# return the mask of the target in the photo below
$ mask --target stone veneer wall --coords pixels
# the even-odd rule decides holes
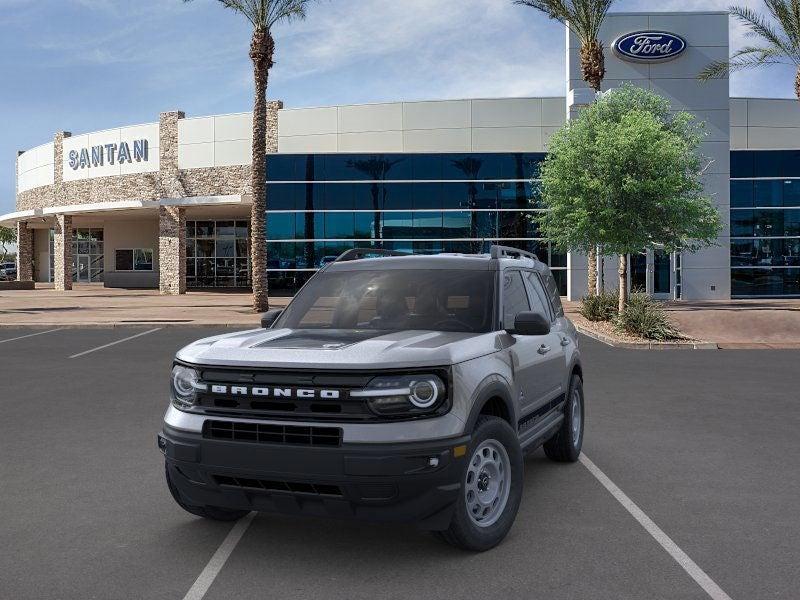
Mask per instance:
[[[17,281],[33,281],[33,230],[26,225],[28,224],[22,222],[17,223]]]
[[[57,215],[55,220],[54,243],[54,278],[55,290],[60,291],[71,290],[73,285],[72,276],[72,264],[73,266],[72,253],[73,248],[72,239],[73,235],[72,218],[70,215]]]

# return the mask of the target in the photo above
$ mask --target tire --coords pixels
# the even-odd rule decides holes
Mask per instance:
[[[462,478],[462,486],[451,523],[447,530],[436,533],[436,537],[458,548],[470,551],[485,551],[494,547],[504,539],[514,523],[521,501],[523,486],[523,457],[516,432],[503,420],[497,417],[482,416],[477,421],[467,453]],[[483,510],[478,510],[479,515],[475,516],[474,508],[482,508],[481,501],[497,498],[496,508],[489,507],[489,513],[483,516]],[[471,491],[473,500],[468,502],[468,495]]]
[[[247,515],[249,511],[245,510],[233,510],[220,507],[210,506],[197,506],[189,504],[184,501],[179,491],[172,481],[168,466],[165,462],[165,474],[168,487],[171,494],[176,503],[183,509],[191,514],[208,519],[218,521],[235,521]]]
[[[564,420],[555,435],[544,444],[544,450],[547,457],[556,462],[576,462],[579,458],[582,446],[585,419],[584,414],[584,397],[582,379],[577,375],[572,375],[570,386],[564,410]],[[578,414],[577,429],[574,418]]]

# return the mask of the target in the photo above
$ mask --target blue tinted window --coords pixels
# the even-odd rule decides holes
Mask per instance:
[[[472,237],[470,233],[472,220],[471,213],[467,210],[462,212],[447,212],[443,213],[443,228],[442,233],[444,238],[459,238]]]
[[[442,208],[442,183],[416,183],[412,185],[412,205],[414,209],[438,209]]]
[[[381,185],[380,192],[380,198],[381,202],[380,207],[386,210],[403,210],[413,208],[413,195],[418,185],[426,185],[424,184],[388,183]]]
[[[383,213],[383,239],[395,239],[402,238],[406,239],[414,237],[413,228],[413,217],[411,212],[394,212],[390,213]]]
[[[381,219],[379,214],[358,212],[355,215],[355,230],[354,237],[360,239],[375,239],[379,238],[381,223]]]
[[[442,164],[443,160],[441,155],[433,154],[422,154],[418,155],[412,155],[411,159],[412,169],[412,178],[422,180],[438,180],[442,179]]]
[[[442,229],[443,217],[441,212],[414,212],[413,217],[414,238],[442,238]]]
[[[783,187],[783,206],[790,207],[800,207],[800,180],[785,180]]]
[[[462,183],[441,183],[442,208],[448,209],[469,208],[469,188],[470,184]]]
[[[325,185],[325,192],[324,197],[326,210],[353,210],[354,206],[354,186],[357,184],[341,183],[329,183]]]
[[[297,208],[296,204],[298,196],[298,186],[293,184],[273,184],[266,187],[266,202],[268,210],[294,210]]]
[[[736,178],[742,178],[753,177],[754,173],[754,152],[748,151],[733,151],[730,156],[731,166],[731,177]]]
[[[755,158],[754,175],[757,177],[778,177],[782,175],[782,168],[783,156],[781,151],[760,151],[754,153]]]
[[[730,187],[731,201],[731,207],[752,207],[754,202],[754,185],[753,181],[731,181]]]
[[[266,160],[267,178],[268,181],[295,181],[295,166],[298,158],[294,155],[284,155],[276,154],[274,155],[268,155]]]
[[[754,182],[754,206],[782,206],[783,202],[783,181],[777,180],[760,180]]]
[[[748,237],[753,235],[754,224],[753,221],[753,210],[733,210],[731,213],[731,236],[744,236]]]
[[[329,238],[348,239],[354,237],[354,215],[351,211],[350,213],[325,213],[325,237]]]
[[[292,240],[295,236],[295,213],[269,213],[266,218],[267,224],[267,239],[281,239]],[[227,254],[221,254],[218,247],[217,252],[217,256],[227,256]]]

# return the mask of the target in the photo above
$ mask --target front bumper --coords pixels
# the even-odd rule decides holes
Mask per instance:
[[[233,441],[204,438],[202,434],[175,429],[165,424],[158,437],[159,447],[165,456],[170,477],[183,499],[189,504],[279,513],[413,523],[424,529],[441,530],[449,526],[454,505],[460,491],[465,458],[460,447],[468,445],[469,436],[426,442],[378,444],[343,444],[337,447],[322,447]]]

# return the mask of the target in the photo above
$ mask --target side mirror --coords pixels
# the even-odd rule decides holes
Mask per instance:
[[[518,335],[546,335],[550,333],[551,329],[551,324],[548,318],[537,312],[525,311],[517,314],[516,316],[513,330],[507,332]]]
[[[274,323],[282,313],[284,311],[281,309],[273,309],[266,312],[261,315],[261,327],[265,329],[271,328]]]

